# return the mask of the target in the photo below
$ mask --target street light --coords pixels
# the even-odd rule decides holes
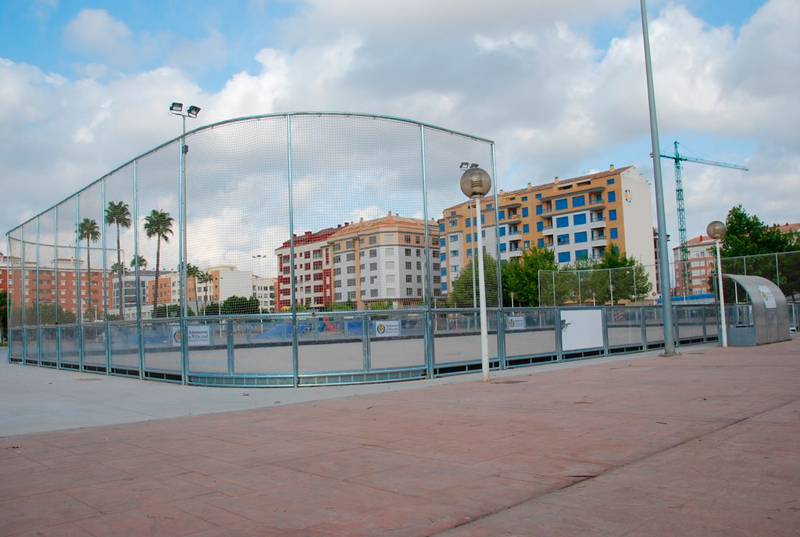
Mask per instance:
[[[725,224],[719,221],[712,221],[707,227],[707,234],[715,240],[716,258],[720,308],[720,327],[722,347],[727,347],[727,326],[725,312],[725,304],[724,299],[720,249],[720,240],[724,238],[727,230]]]
[[[476,205],[477,221],[479,286],[481,353],[483,379],[484,383],[489,380],[488,341],[488,336],[486,306],[486,296],[484,276],[481,212],[481,205],[480,200],[490,191],[492,184],[491,178],[487,172],[476,166],[468,169],[463,173],[460,182],[461,189],[464,194],[475,201]]]

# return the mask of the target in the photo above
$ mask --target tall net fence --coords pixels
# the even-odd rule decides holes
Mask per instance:
[[[600,305],[651,305],[657,302],[657,298],[660,294],[660,285],[657,278],[657,266],[638,265],[630,267],[587,269],[540,270],[538,276],[539,306]]]
[[[723,274],[738,274],[759,276],[771,281],[779,287],[786,297],[788,302],[796,304],[800,301],[800,251],[726,258],[721,259]],[[738,301],[739,292],[732,282],[725,281],[726,300]]]

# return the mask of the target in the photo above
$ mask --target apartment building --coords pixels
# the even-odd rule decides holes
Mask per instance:
[[[361,310],[371,301],[391,301],[396,308],[404,304],[421,302],[426,295],[425,221],[397,216],[389,212],[386,217],[350,224],[329,237],[328,241],[333,257],[333,300],[338,303],[352,302]],[[439,294],[440,278],[439,243],[440,239],[439,226],[432,220],[428,225],[435,296]]]
[[[687,248],[689,256],[688,266],[684,266],[681,262],[681,250],[680,246],[673,248],[673,257],[676,261],[675,266],[675,295],[686,296],[710,293],[711,289],[709,279],[714,272],[716,263],[715,242],[711,237],[701,235],[687,241]]]
[[[254,275],[252,281],[252,296],[255,296],[259,301],[259,305],[262,312],[267,313],[271,313],[275,311],[276,286],[277,278],[266,278]]]
[[[582,259],[599,259],[612,243],[645,266],[654,281],[655,276],[650,185],[643,175],[633,166],[618,168],[611,166],[606,171],[564,180],[557,177],[550,183],[534,186],[529,183],[524,189],[498,193],[497,223],[492,199],[487,199],[482,203],[481,220],[484,227],[485,251],[494,257],[498,246],[502,262],[521,257],[524,249],[534,246],[552,248],[559,263],[563,265]],[[459,273],[476,254],[477,218],[471,200],[444,210],[440,226],[442,236],[442,292],[448,292]],[[495,225],[499,244],[495,244]]]
[[[297,304],[316,309],[323,308],[333,301],[333,285],[331,273],[332,258],[327,241],[330,237],[348,225],[344,224],[314,232],[308,231],[301,235],[294,235],[294,259],[291,258],[291,241],[286,241],[274,251],[278,257],[278,276],[275,290],[277,311],[291,308],[291,269],[294,264],[295,276],[295,296]]]

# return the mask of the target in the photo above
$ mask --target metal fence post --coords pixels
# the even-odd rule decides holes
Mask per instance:
[[[102,291],[104,314],[105,352],[105,358],[106,374],[110,376],[111,370],[110,332],[108,314],[108,307],[107,272],[107,231],[108,227],[105,221],[105,211],[107,206],[106,191],[106,178],[101,179],[102,216],[103,227],[102,238],[102,250],[103,254],[102,275]],[[120,271],[123,268],[119,267]]]
[[[139,210],[138,195],[137,160],[133,161],[133,188],[134,246],[135,295],[136,301],[138,353],[138,360],[139,378],[144,380],[144,367],[145,363],[144,346],[144,329],[142,316],[141,289],[141,281],[139,267],[139,252],[138,248],[139,244],[138,236],[139,232]],[[124,291],[123,293],[123,312],[124,310]]]
[[[36,253],[36,301],[37,321],[36,325],[37,343],[37,366],[41,368],[42,362],[42,345],[41,322],[41,289],[40,254],[41,232],[41,224],[40,217],[37,217],[37,230]]]
[[[557,361],[560,362],[563,360],[563,333],[562,322],[560,314],[561,312],[560,308],[554,308],[553,311],[554,318],[555,336],[555,344],[557,356]]]
[[[234,334],[233,319],[225,319],[226,329],[226,338],[227,360],[227,373],[232,376],[235,370],[234,339]]]
[[[186,152],[185,135],[185,127],[180,139],[179,176],[179,184],[178,201],[179,208],[178,223],[179,231],[178,235],[179,241],[179,298],[180,304],[179,329],[182,336],[180,348],[181,356],[181,381],[183,385],[188,385],[188,309],[188,295],[187,288],[188,282],[187,271],[185,210],[186,206],[185,193],[185,156]],[[167,318],[168,316],[168,306],[166,306]]]
[[[603,352],[605,356],[609,356],[609,335],[608,316],[609,310],[604,305],[601,309],[602,313],[602,320],[603,342]]]
[[[419,125],[420,135],[421,163],[421,171],[423,199],[424,236],[425,242],[425,261],[427,269],[427,278],[425,283],[427,291],[427,302],[424,316],[425,322],[424,341],[424,345],[426,372],[426,378],[433,378],[435,355],[433,321],[435,317],[433,313],[433,286],[432,282],[433,278],[432,261],[430,251],[429,222],[428,205],[427,178],[425,144],[425,134],[423,125]]]
[[[7,302],[8,306],[7,311],[9,312],[8,316],[9,320],[8,325],[8,329],[4,334],[7,344],[7,351],[6,349],[8,363],[11,363],[12,359],[12,344],[10,332],[12,325],[11,321],[12,317],[11,313],[13,301],[10,294],[11,286],[9,286],[9,290]],[[7,281],[12,274],[11,247],[10,233],[6,233],[6,239],[7,247],[6,251],[8,254],[6,263],[7,271]],[[1,326],[0,330],[2,330]]]
[[[493,142],[491,144],[492,174],[494,178],[493,192],[494,220],[496,259],[497,288],[498,302],[496,335],[497,343],[498,365],[499,369],[506,369],[505,333],[504,312],[504,303],[502,277],[502,264],[500,247],[499,224],[499,212],[498,193],[500,189],[500,185],[498,177],[495,146]],[[482,255],[481,251],[478,255]]]
[[[641,337],[642,343],[642,351],[646,351],[648,347],[647,329],[646,310],[646,306],[642,306],[639,308],[640,318]]]
[[[362,339],[363,361],[363,368],[365,372],[369,372],[371,369],[371,360],[370,337],[370,332],[369,328],[370,320],[370,315],[366,312],[362,318]]]
[[[59,266],[58,259],[58,238],[59,206],[56,204],[54,214],[54,266],[53,270],[54,278],[54,323],[56,327],[55,333],[56,337],[56,365],[57,369],[61,369],[62,365],[61,340],[61,330],[59,324],[59,292],[60,288],[58,270]]]
[[[23,225],[20,229],[21,236],[20,247],[20,312],[21,316],[20,331],[22,338],[22,351],[20,363],[25,366],[27,358],[27,309],[25,295],[25,290],[27,286],[26,278],[25,255],[25,226]]]
[[[706,320],[707,316],[706,313],[707,308],[706,305],[701,305],[702,317],[702,327],[703,343],[707,342],[707,331]]]
[[[287,114],[286,118],[287,122],[287,168],[289,219],[290,249],[290,275],[292,334],[292,366],[293,386],[297,387],[299,383],[299,359],[296,293],[295,266],[296,262],[295,253],[294,216],[293,195],[293,177],[292,146],[291,115]]]
[[[76,305],[77,312],[76,317],[78,325],[77,328],[77,335],[79,367],[80,372],[84,371],[85,358],[84,349],[83,315],[82,302],[82,292],[83,288],[81,280],[80,261],[81,242],[80,235],[80,193],[76,197],[76,211],[75,234],[76,254],[75,258],[76,288],[77,292]]]

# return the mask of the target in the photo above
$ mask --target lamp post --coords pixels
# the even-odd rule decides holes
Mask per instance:
[[[185,166],[185,157],[188,152],[188,147],[185,142],[186,126],[186,118],[196,118],[201,109],[194,105],[190,105],[184,113],[183,108],[183,103],[173,102],[169,108],[169,114],[180,116],[182,120],[181,153],[180,168],[181,197],[180,218],[180,238],[181,246],[180,250],[181,256],[180,271],[181,293],[181,315],[184,317],[188,316],[188,296],[186,287],[187,275],[187,254],[186,225],[186,189]]]
[[[725,311],[725,306],[722,275],[721,264],[720,245],[720,241],[726,234],[727,230],[725,224],[719,221],[713,221],[707,227],[707,234],[715,240],[716,258],[720,308],[720,332],[722,347],[727,347],[727,325]]]
[[[477,166],[469,169],[463,173],[460,182],[461,189],[464,194],[475,201],[476,205],[477,220],[479,288],[480,322],[482,371],[484,382],[489,381],[488,336],[486,305],[486,296],[484,274],[481,213],[481,205],[480,200],[490,191],[492,183],[489,174]]]

